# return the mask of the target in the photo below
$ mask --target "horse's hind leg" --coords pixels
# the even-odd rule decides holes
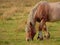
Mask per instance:
[[[50,38],[50,33],[48,31],[46,24],[43,26],[44,33],[44,37],[48,39]]]

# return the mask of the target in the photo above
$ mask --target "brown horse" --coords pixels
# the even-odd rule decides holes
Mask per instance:
[[[36,33],[35,26],[36,22],[39,22],[39,30],[37,31],[39,31],[37,39],[42,40],[43,40],[42,30],[44,30],[45,34],[44,33],[44,37],[48,39],[49,37],[50,39],[50,34],[47,29],[46,22],[55,21],[56,21],[60,20],[60,2],[50,3],[49,3],[45,1],[41,1],[43,2],[39,2],[38,5],[37,3],[35,7],[34,5],[34,7],[31,11],[28,18],[26,27],[25,32],[26,30],[26,39],[27,41],[32,40],[33,40],[34,37]]]

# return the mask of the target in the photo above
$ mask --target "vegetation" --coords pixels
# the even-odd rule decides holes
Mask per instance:
[[[27,42],[25,41],[25,26],[26,24],[25,23],[27,21],[27,18],[30,11],[34,5],[36,4],[37,2],[39,2],[40,0],[0,0],[0,45],[60,45],[60,22],[54,22],[53,23],[51,22],[49,23],[49,22],[47,22],[48,28],[49,29],[51,36],[51,38],[48,40],[47,39],[44,39],[43,41],[40,41],[36,39],[37,38],[37,33],[33,41]],[[56,1],[60,1],[60,0],[46,0],[50,2],[56,2]],[[38,24],[36,25],[36,28],[38,28]],[[53,24],[53,25],[52,24]],[[38,30],[38,29],[37,30]]]

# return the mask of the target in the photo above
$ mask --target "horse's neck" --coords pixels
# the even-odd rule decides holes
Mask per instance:
[[[30,12],[28,18],[28,23],[30,23],[31,22],[34,26],[35,24],[36,23],[34,17],[35,19],[35,12],[37,8],[40,3],[39,1],[38,5],[37,3]]]
[[[34,26],[36,22],[35,21],[35,15],[37,8],[40,4],[42,2],[40,2],[36,4],[30,12],[29,16],[29,20],[28,18],[29,22],[31,22]]]
[[[35,25],[36,22],[35,21],[33,12],[31,12],[29,16],[29,22],[33,23],[31,24],[34,25]]]

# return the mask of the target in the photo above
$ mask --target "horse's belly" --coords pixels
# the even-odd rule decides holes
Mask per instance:
[[[56,4],[58,5],[51,5],[51,8],[49,17],[50,21],[59,21],[60,19],[60,5]]]

